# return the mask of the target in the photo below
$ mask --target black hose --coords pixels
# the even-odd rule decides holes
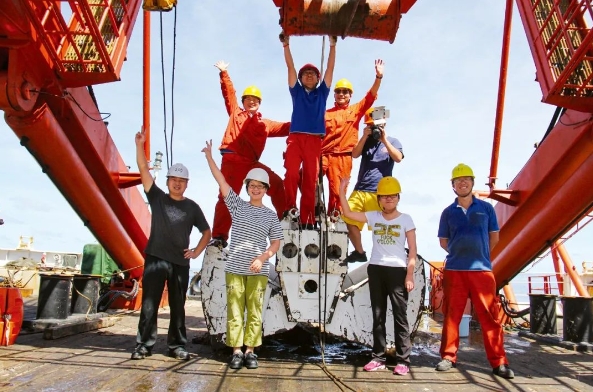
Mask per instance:
[[[520,311],[516,311],[510,308],[509,303],[503,294],[500,294],[501,304],[502,304],[502,308],[505,314],[511,318],[520,318],[525,316],[530,313],[530,307],[527,308]]]

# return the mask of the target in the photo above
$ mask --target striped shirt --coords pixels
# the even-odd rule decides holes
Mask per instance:
[[[264,206],[254,206],[242,199],[231,189],[224,200],[232,218],[232,222],[229,251],[225,268],[225,272],[241,275],[259,275],[268,276],[270,267],[270,262],[264,262],[261,270],[258,274],[250,271],[251,262],[256,257],[261,255],[268,247],[267,239],[271,240],[281,240],[284,236],[276,213]]]

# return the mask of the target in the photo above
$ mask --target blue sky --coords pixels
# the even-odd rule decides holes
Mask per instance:
[[[455,198],[449,183],[451,168],[462,161],[474,168],[477,189],[485,189],[489,170],[496,103],[505,2],[497,0],[472,1],[460,0],[448,5],[426,0],[420,0],[403,18],[394,44],[353,38],[338,41],[334,82],[347,77],[354,85],[354,100],[360,100],[374,81],[374,59],[381,58],[386,62],[385,74],[376,104],[386,106],[391,112],[386,132],[402,141],[406,158],[393,170],[403,187],[400,210],[411,215],[417,227],[419,253],[428,260],[442,260],[445,255],[438,245],[436,235],[440,212]],[[212,221],[217,188],[200,150],[208,138],[218,147],[228,119],[219,87],[218,72],[213,65],[218,59],[230,62],[229,72],[239,93],[248,85],[257,85],[263,93],[261,112],[269,119],[288,121],[292,112],[282,48],[279,39],[278,10],[271,1],[235,2],[231,8],[216,1],[180,1],[178,13],[175,100],[174,161],[187,164],[191,178],[187,195],[201,205],[208,220]],[[0,217],[6,221],[0,228],[0,247],[15,247],[20,234],[34,236],[36,250],[81,251],[84,244],[94,242],[94,238],[6,125],[0,123]],[[541,141],[555,108],[541,102],[541,90],[535,79],[535,68],[517,9],[514,16],[506,102],[497,184],[502,188],[514,178],[534,150],[534,143]],[[130,43],[120,82],[95,87],[100,110],[111,113],[108,128],[125,161],[135,170],[133,137],[142,124],[142,57],[141,16]],[[152,151],[164,150],[159,29],[159,15],[154,13],[152,27]],[[308,62],[320,64],[322,37],[292,37],[291,46],[296,67]],[[286,140],[269,140],[261,160],[283,177],[282,154]],[[173,13],[163,14],[166,58],[167,97],[170,93]],[[586,233],[581,233],[566,244],[575,264],[591,258],[584,240]],[[364,232],[365,249],[370,250],[370,233]],[[192,261],[192,268],[200,268],[201,258]],[[355,160],[352,188],[359,164]],[[547,263],[541,270],[552,271],[551,264]],[[196,244],[199,236],[193,234],[191,243]],[[162,177],[157,184],[165,187]]]

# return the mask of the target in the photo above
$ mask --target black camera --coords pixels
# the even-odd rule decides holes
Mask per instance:
[[[386,110],[384,106],[374,108],[370,115],[373,121],[370,125],[371,129],[371,134],[372,138],[376,140],[380,140],[386,123],[386,120],[389,116],[389,110]]]
[[[382,135],[382,126],[374,125],[372,125],[371,128],[371,134],[372,138],[376,140],[380,140]]]

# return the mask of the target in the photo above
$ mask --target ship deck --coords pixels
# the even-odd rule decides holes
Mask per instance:
[[[192,358],[186,362],[180,362],[166,356],[166,338],[168,322],[168,308],[162,309],[159,318],[159,337],[152,356],[144,360],[134,361],[129,358],[134,346],[139,312],[111,312],[108,318],[117,318],[115,323],[109,327],[52,340],[45,340],[42,333],[21,334],[14,345],[0,348],[0,388],[4,391],[71,391],[75,390],[104,391],[299,391],[391,391],[400,388],[410,391],[555,391],[584,391],[593,389],[593,355],[553,345],[547,345],[512,332],[506,335],[505,344],[511,366],[517,376],[512,380],[505,380],[492,375],[485,356],[479,331],[472,331],[469,338],[461,339],[458,367],[447,372],[435,372],[434,367],[438,361],[439,336],[432,322],[423,322],[414,342],[411,372],[406,376],[395,376],[388,370],[369,373],[362,371],[362,367],[369,359],[370,351],[351,344],[327,345],[327,371],[342,382],[334,382],[323,369],[318,352],[304,341],[292,346],[273,340],[259,351],[260,367],[256,370],[232,370],[227,367],[230,351],[213,351],[206,338],[206,327],[200,301],[188,301],[186,307],[188,338],[197,342],[187,344]],[[31,315],[31,302],[27,301],[28,314]]]

